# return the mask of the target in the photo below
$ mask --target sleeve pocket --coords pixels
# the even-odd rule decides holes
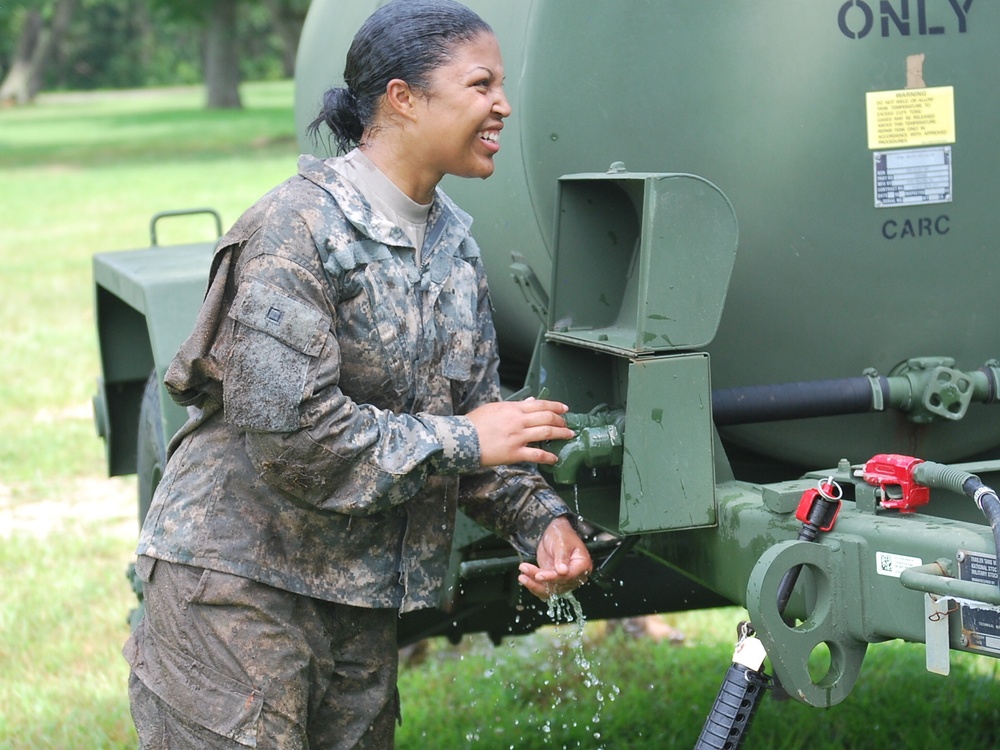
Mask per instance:
[[[240,289],[230,311],[230,317],[237,323],[229,359],[225,364],[224,407],[227,420],[240,427],[258,431],[292,431],[299,426],[299,403],[311,393],[307,381],[311,360],[321,352],[331,325],[331,318],[310,306],[258,281],[251,281]]]

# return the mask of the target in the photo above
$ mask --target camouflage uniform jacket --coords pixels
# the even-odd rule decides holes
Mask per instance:
[[[249,209],[217,245],[207,292],[193,332],[169,367],[165,382],[173,398],[189,408],[189,420],[169,445],[169,459],[139,539],[138,554],[228,572],[308,596],[358,606],[412,609],[436,604],[447,565],[457,506],[530,556],[549,521],[570,511],[530,465],[481,469],[477,435],[465,412],[500,398],[495,335],[483,266],[469,228],[472,220],[439,190],[430,212],[420,267],[402,230],[377,213],[336,169],[337,160],[302,156],[297,176],[278,186]]]

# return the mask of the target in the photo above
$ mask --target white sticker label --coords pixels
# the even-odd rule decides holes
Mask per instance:
[[[922,560],[919,558],[877,551],[876,554],[876,570],[878,574],[898,578],[905,569],[922,565]]]

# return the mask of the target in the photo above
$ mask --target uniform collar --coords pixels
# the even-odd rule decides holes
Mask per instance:
[[[380,213],[374,210],[353,184],[343,177],[337,167],[343,157],[332,157],[324,160],[309,154],[303,154],[298,159],[298,172],[301,177],[317,185],[331,195],[348,221],[368,237],[379,242],[391,245],[408,244],[401,229]],[[473,218],[460,208],[438,187],[428,217],[428,236],[437,235],[447,227],[449,234],[456,231],[469,236]]]

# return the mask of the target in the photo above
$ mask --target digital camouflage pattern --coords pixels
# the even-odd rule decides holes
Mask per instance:
[[[140,536],[139,554],[239,575],[300,594],[361,607],[413,609],[436,604],[447,564],[456,506],[530,556],[549,521],[569,510],[530,465],[479,469],[480,452],[475,429],[463,414],[500,398],[496,342],[484,270],[470,230],[471,220],[439,190],[430,212],[421,264],[402,230],[377,213],[338,171],[338,160],[302,156],[297,174],[254,205],[220,241],[213,262],[208,291],[194,331],[168,369],[165,382],[174,399],[189,407],[190,420],[170,444],[170,458]]]
[[[132,668],[129,682],[130,704],[142,750],[238,750],[251,746],[262,750],[384,750],[393,746],[394,726],[400,714],[397,679],[396,610],[352,607],[302,596],[230,574],[140,557],[136,569],[147,593],[145,614],[123,651]],[[219,633],[227,634],[220,644]]]

